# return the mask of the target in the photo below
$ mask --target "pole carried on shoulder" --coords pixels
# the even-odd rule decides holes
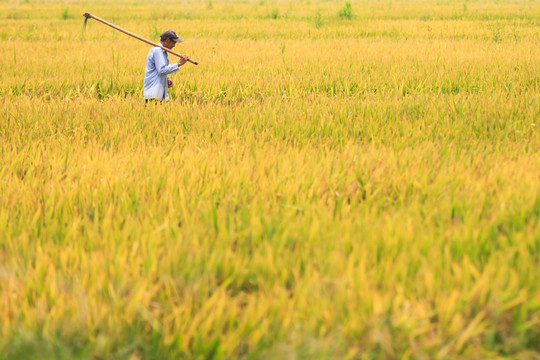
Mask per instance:
[[[84,28],[86,27],[86,24],[89,18],[91,18],[111,27],[123,33],[142,41],[148,44],[153,46],[158,47],[176,56],[181,57],[181,54],[175,52],[169,49],[168,49],[161,45],[153,42],[121,28],[107,21],[87,12],[82,15],[85,17]],[[190,59],[188,59],[189,62],[195,65],[199,65],[197,61]]]

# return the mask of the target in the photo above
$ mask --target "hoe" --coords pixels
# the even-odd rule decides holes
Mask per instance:
[[[82,15],[85,17],[84,28],[86,28],[86,25],[89,18],[91,18],[111,27],[123,33],[135,38],[148,44],[153,46],[158,47],[176,56],[180,57],[182,55],[160,45],[135,34],[125,30],[105,20],[86,12]],[[188,59],[189,62],[195,65],[198,65],[198,62],[192,59]]]

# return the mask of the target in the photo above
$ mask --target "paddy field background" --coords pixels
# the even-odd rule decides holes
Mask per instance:
[[[27,1],[0,0],[0,359],[538,359],[540,350],[540,156],[540,3],[536,1],[331,1]],[[91,19],[84,33],[82,14],[87,11],[156,42],[164,29],[174,29],[186,42],[174,48],[201,62],[198,67],[187,63],[172,79],[171,101],[166,105],[144,106],[141,86],[148,46]]]

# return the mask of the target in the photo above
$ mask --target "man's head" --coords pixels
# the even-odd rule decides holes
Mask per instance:
[[[169,49],[173,49],[176,44],[176,43],[180,43],[184,41],[180,39],[179,39],[178,35],[172,30],[166,30],[166,31],[162,33],[160,38],[161,40],[161,44],[165,47]]]

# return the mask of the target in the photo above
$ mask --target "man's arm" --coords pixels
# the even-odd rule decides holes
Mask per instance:
[[[166,63],[165,57],[160,48],[155,48],[154,57],[155,65],[156,69],[160,75],[165,75],[175,73],[179,71],[179,65],[178,63],[174,63],[170,65]]]
[[[186,55],[181,55],[181,56],[178,62],[178,66],[181,66],[185,64],[189,59],[190,58]]]

